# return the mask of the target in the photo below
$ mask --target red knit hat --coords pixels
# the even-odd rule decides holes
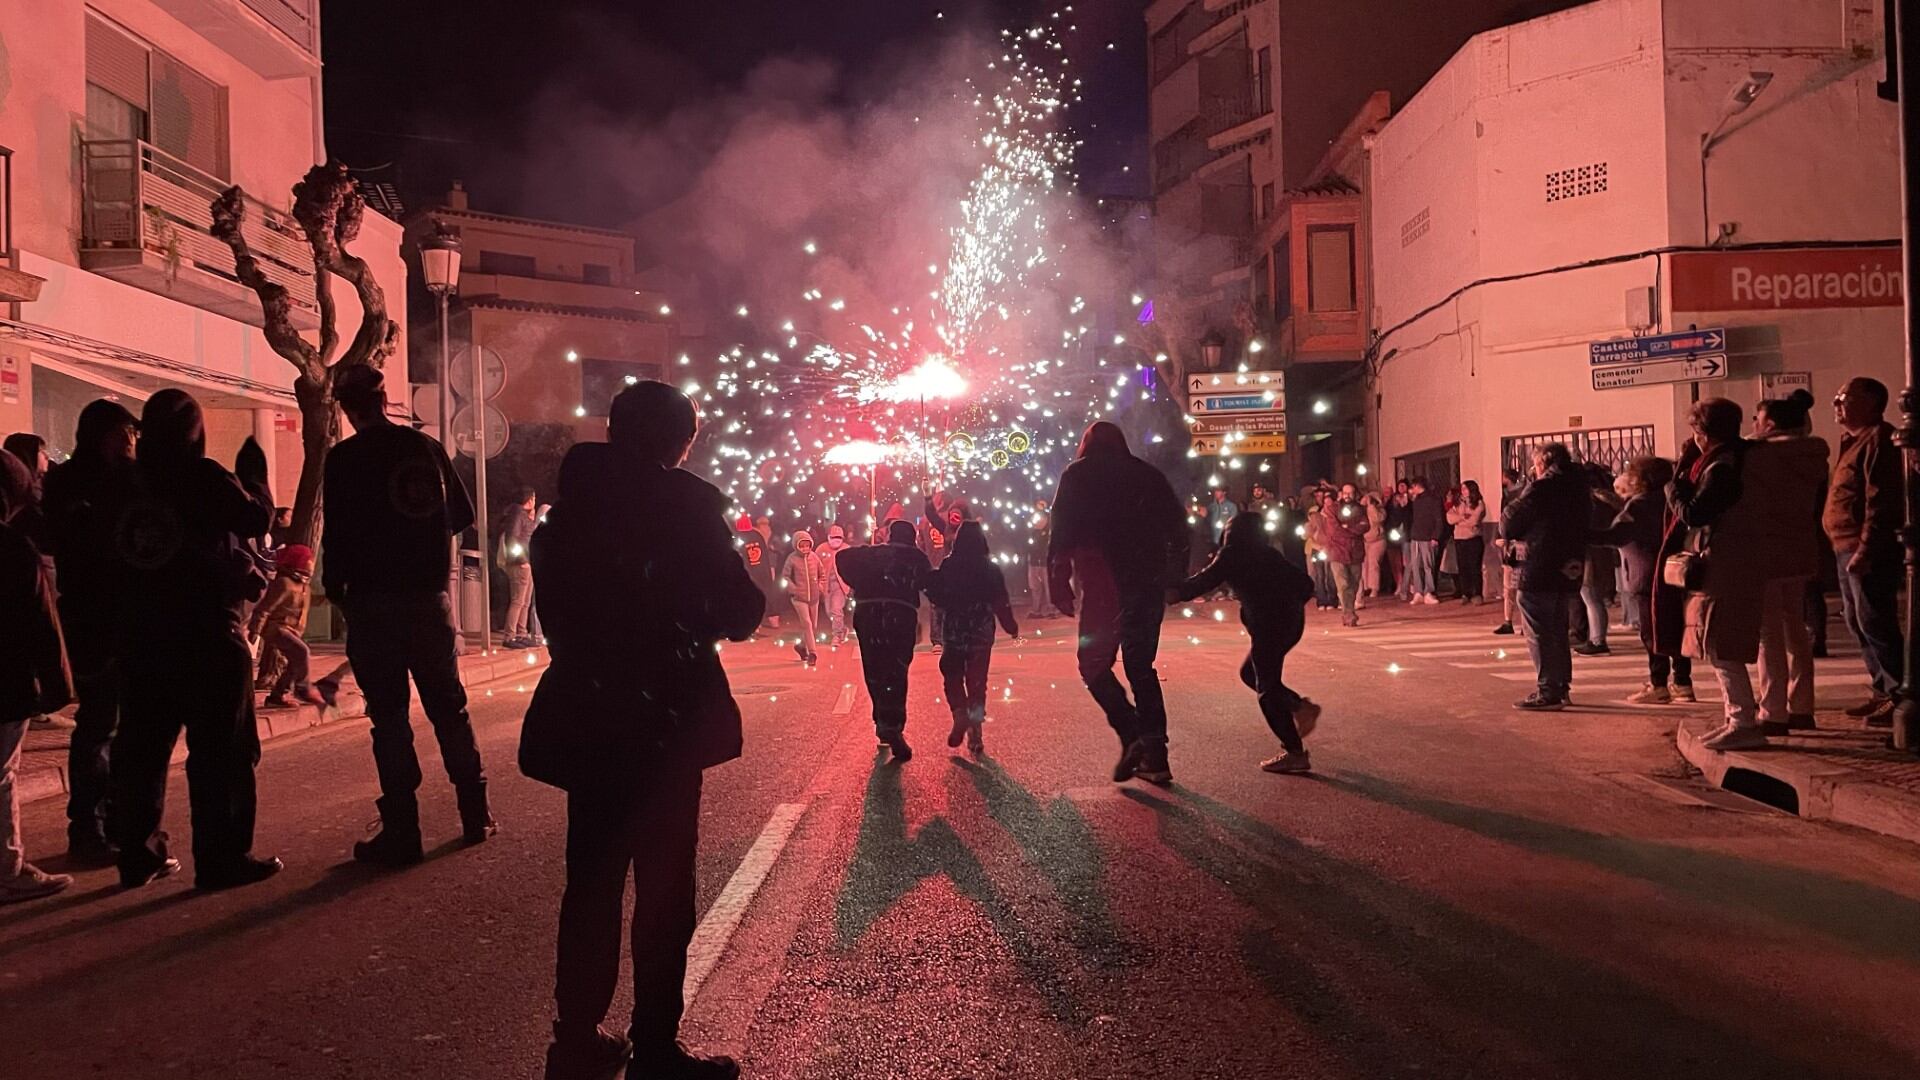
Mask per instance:
[[[275,566],[277,570],[294,570],[311,573],[314,563],[314,552],[309,546],[301,544],[289,544],[278,549],[275,558]]]

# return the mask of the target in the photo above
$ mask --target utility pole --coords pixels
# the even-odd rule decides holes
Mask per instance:
[[[1907,286],[1904,303],[1907,386],[1899,399],[1904,419],[1895,439],[1902,448],[1907,500],[1906,523],[1900,534],[1905,550],[1906,587],[1906,632],[1903,644],[1903,680],[1893,720],[1891,744],[1896,750],[1920,751],[1920,703],[1915,700],[1920,672],[1920,580],[1920,521],[1916,521],[1916,508],[1920,506],[1920,486],[1915,483],[1920,471],[1920,308],[1914,295],[1915,282],[1920,282],[1920,229],[1916,228],[1915,214],[1920,212],[1920,195],[1914,186],[1920,181],[1920,100],[1915,79],[1920,76],[1920,0],[1886,0],[1895,5],[1896,53],[1891,59],[1900,89],[1898,105],[1901,145],[1903,266]]]

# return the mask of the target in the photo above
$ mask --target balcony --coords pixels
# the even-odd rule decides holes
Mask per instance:
[[[319,71],[317,31],[315,20],[316,0],[155,0],[155,4],[267,79],[296,78],[315,75]]]
[[[80,261],[84,269],[259,327],[264,321],[256,294],[236,280],[231,249],[211,235],[211,204],[229,185],[144,142],[132,140],[82,142],[82,230]],[[249,197],[244,233],[265,276],[288,289],[294,326],[304,331],[319,327],[312,254],[301,229],[290,216]]]

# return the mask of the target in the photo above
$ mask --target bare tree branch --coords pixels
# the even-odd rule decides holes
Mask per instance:
[[[223,241],[235,255],[236,276],[242,284],[253,290],[260,300],[264,317],[263,332],[274,351],[293,364],[302,375],[313,377],[324,370],[318,351],[300,335],[291,320],[292,300],[286,288],[268,279],[261,270],[243,231],[246,208],[243,190],[237,185],[229,188],[211,204],[212,222],[209,230],[214,237]]]

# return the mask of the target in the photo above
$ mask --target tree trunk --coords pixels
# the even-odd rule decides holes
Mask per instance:
[[[340,418],[331,391],[331,378],[315,381],[303,375],[296,379],[294,390],[300,411],[303,458],[293,506],[292,541],[317,549],[322,525],[322,485],[326,454],[339,435]]]

